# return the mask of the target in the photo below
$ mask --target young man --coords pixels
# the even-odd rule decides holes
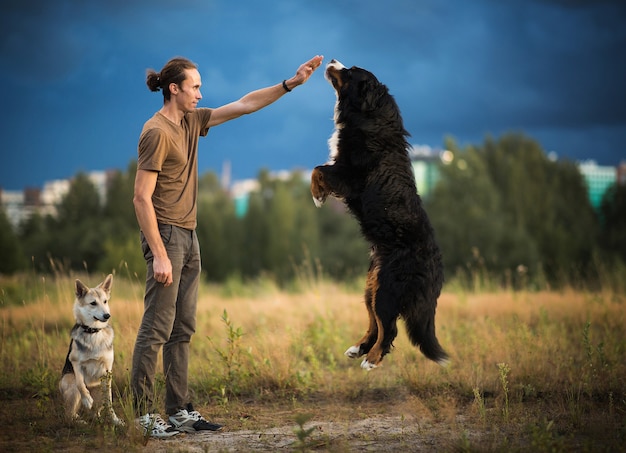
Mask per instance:
[[[131,374],[131,385],[140,415],[138,422],[146,434],[155,437],[168,437],[182,431],[221,430],[221,426],[207,421],[191,406],[188,391],[188,372],[189,344],[196,325],[197,292],[200,274],[200,253],[196,234],[197,186],[198,176],[197,161],[198,141],[200,136],[205,136],[210,128],[266,107],[297,86],[305,83],[322,62],[323,56],[316,56],[300,66],[293,77],[275,85],[251,92],[236,101],[214,109],[196,107],[201,98],[201,78],[196,65],[185,58],[173,58],[158,73],[150,69],[147,74],[147,86],[152,91],[162,91],[164,99],[163,107],[145,123],[139,140],[138,151],[138,162],[133,201],[138,222],[141,230],[142,248],[147,264],[147,273],[143,315],[134,350]],[[170,423],[165,422],[154,408],[154,381],[158,353],[162,347],[166,394],[165,407]]]

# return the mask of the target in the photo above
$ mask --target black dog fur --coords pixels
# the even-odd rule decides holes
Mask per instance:
[[[378,366],[390,350],[397,335],[397,320],[400,316],[404,319],[409,339],[426,357],[443,365],[447,362],[448,356],[439,343],[435,333],[435,311],[444,279],[441,252],[435,240],[434,231],[417,192],[408,149],[407,135],[399,110],[388,90],[372,73],[357,67],[347,68],[333,59],[327,66],[325,75],[336,91],[337,101],[335,108],[335,131],[329,142],[332,157],[328,164],[315,167],[311,179],[311,191],[316,205],[321,206],[329,195],[341,198],[358,221],[363,235],[371,245],[370,263],[365,292],[365,301],[369,315],[369,327],[363,338],[345,352],[347,356],[354,358],[367,355],[360,366],[368,370]]]

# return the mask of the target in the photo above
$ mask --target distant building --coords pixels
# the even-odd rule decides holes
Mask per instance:
[[[418,192],[422,198],[427,198],[435,187],[440,177],[440,172],[439,167],[447,151],[434,149],[426,145],[413,145],[409,152],[412,164],[415,179]]]
[[[232,184],[231,191],[231,195],[235,204],[235,212],[237,217],[240,218],[244,217],[247,212],[249,203],[250,193],[257,192],[260,188],[260,184],[258,180],[252,179],[245,179],[247,180],[236,181]]]
[[[588,194],[591,204],[595,209],[599,209],[604,195],[608,188],[617,182],[618,178],[618,168],[611,166],[599,166],[594,160],[589,160],[580,163],[578,166],[587,186]]]
[[[21,191],[10,191],[0,190],[0,204],[4,210],[11,224],[16,225],[26,217],[25,192]]]
[[[49,215],[56,216],[57,212],[57,206],[68,192],[72,181],[70,179],[48,181],[44,184],[43,189],[35,188],[27,188],[23,191],[8,191],[0,190],[0,205],[4,210],[12,225],[16,227],[22,222],[26,220],[36,212],[43,216]],[[96,171],[86,174],[95,187],[103,203],[105,202],[108,182],[114,172]]]

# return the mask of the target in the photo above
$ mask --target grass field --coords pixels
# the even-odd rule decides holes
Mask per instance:
[[[0,357],[2,365],[0,376],[0,451],[148,451],[155,452],[217,451],[626,451],[626,295],[613,293],[557,292],[494,292],[477,294],[447,289],[438,301],[437,324],[438,339],[453,359],[446,369],[428,361],[408,341],[402,325],[392,353],[386,357],[381,368],[368,372],[359,369],[360,360],[348,360],[342,353],[365,332],[367,317],[359,291],[316,280],[302,281],[297,291],[285,292],[264,281],[248,285],[233,283],[218,287],[201,287],[197,331],[191,347],[190,383],[195,404],[205,417],[227,425],[224,434],[178,436],[166,441],[146,440],[133,426],[128,384],[132,350],[143,307],[141,282],[116,277],[113,284],[112,324],[115,329],[114,405],[117,413],[127,420],[127,427],[115,429],[104,421],[93,420],[84,426],[65,421],[57,390],[72,327],[73,277],[59,275],[50,277],[26,276],[0,279]],[[102,275],[80,275],[82,281],[92,286],[103,280]]]

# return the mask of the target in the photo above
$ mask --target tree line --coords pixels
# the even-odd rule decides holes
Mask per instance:
[[[583,178],[574,163],[566,160],[551,161],[538,143],[522,134],[514,133],[462,148],[451,138],[446,139],[445,146],[455,156],[449,164],[440,163],[438,184],[423,200],[443,253],[447,280],[457,280],[473,286],[479,278],[505,285],[522,286],[530,284],[557,286],[574,283],[597,284],[602,278],[601,269],[623,269],[626,262],[626,187],[615,185],[608,190],[598,211],[592,208]],[[267,275],[281,285],[292,281],[304,269],[313,269],[339,281],[363,277],[368,265],[368,247],[360,235],[357,223],[338,200],[316,209],[311,199],[308,182],[302,173],[294,172],[288,180],[273,178],[266,169],[258,174],[259,190],[251,193],[245,215],[238,215],[231,197],[220,185],[218,176],[213,171],[200,176],[197,232],[201,247],[204,279],[221,283],[234,275],[245,280]],[[139,233],[132,202],[136,166],[135,161],[110,180],[105,201],[101,201],[96,189],[85,174],[79,173],[72,180],[69,191],[59,204],[55,217],[35,214],[13,230],[4,212],[0,210],[0,273],[8,274],[26,270],[49,272],[56,269],[127,273],[144,278],[145,266],[139,242]]]

